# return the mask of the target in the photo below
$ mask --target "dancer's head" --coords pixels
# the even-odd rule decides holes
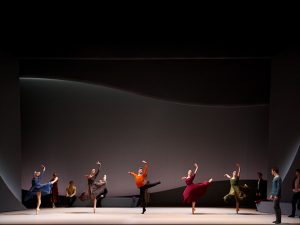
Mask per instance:
[[[72,186],[74,186],[74,181],[72,179],[70,182],[69,180],[69,185]]]
[[[277,167],[273,167],[271,170],[271,174],[274,176],[275,176],[279,173],[279,169]]]
[[[41,174],[41,172],[39,171],[34,171],[34,175],[35,177],[39,177]]]
[[[54,171],[53,176],[53,178],[57,177],[57,175]]]
[[[138,174],[142,174],[143,172],[143,168],[141,166],[138,170]]]
[[[188,176],[191,176],[192,174],[192,170],[188,170]]]
[[[91,175],[94,175],[96,173],[96,169],[92,169],[91,171]]]
[[[233,177],[236,177],[236,171],[233,171],[232,174]]]
[[[258,179],[262,179],[263,175],[261,172],[257,172]]]

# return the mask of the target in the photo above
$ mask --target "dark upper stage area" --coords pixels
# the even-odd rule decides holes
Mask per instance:
[[[237,37],[222,41],[213,39],[203,40],[121,40],[105,40],[92,43],[57,43],[49,41],[43,42],[25,42],[14,45],[6,46],[2,49],[18,59],[20,77],[31,77],[72,80],[103,85],[128,91],[155,98],[185,103],[212,105],[242,105],[269,104],[271,63],[272,57],[288,49],[294,49],[295,45],[285,42],[277,42],[277,40],[270,40],[268,36],[256,37],[249,36],[243,40]]]

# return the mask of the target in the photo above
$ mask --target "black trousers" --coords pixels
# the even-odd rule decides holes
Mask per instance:
[[[274,208],[276,216],[276,220],[277,222],[281,222],[281,213],[280,202],[280,198],[276,199],[275,201],[275,199],[273,200]]]
[[[293,194],[292,203],[292,215],[295,215],[296,209],[296,205],[298,201],[298,209],[300,209],[300,192],[298,192]]]
[[[74,197],[67,197],[67,201],[68,207],[72,207],[72,206],[74,203],[76,199],[76,196],[72,196]]]
[[[159,182],[155,182],[157,183],[148,183],[143,186],[142,186],[138,189],[140,189],[140,205],[144,208],[146,207],[147,203],[145,195],[146,190],[159,184],[161,183]]]

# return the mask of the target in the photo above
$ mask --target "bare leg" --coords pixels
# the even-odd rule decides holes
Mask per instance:
[[[195,209],[196,211],[195,206],[196,202],[194,202],[196,201],[192,202],[192,214],[195,214]]]
[[[239,203],[240,202],[236,201],[236,211],[237,215],[239,211]]]
[[[94,203],[93,210],[95,214],[96,209],[97,201],[97,200],[95,197],[93,201]]]
[[[37,204],[36,213],[37,215],[40,209],[41,201],[41,192],[37,192],[36,194],[37,198]]]

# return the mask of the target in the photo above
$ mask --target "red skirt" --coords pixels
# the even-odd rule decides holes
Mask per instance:
[[[190,203],[195,201],[200,197],[202,197],[205,193],[210,183],[207,181],[202,182],[204,183],[193,184],[187,185],[183,193],[183,198],[185,203]]]

